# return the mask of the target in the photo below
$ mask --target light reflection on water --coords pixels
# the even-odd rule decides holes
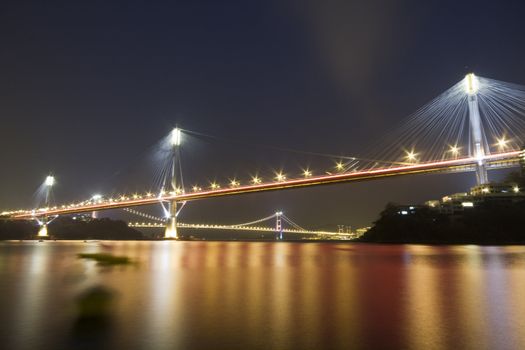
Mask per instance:
[[[84,348],[133,349],[428,349],[519,349],[525,342],[525,246],[500,247],[339,244],[326,243],[214,242],[108,242],[0,242],[0,341],[8,349],[36,349]],[[76,307],[79,296],[97,286],[116,296],[111,314],[98,319],[94,326],[81,317]],[[137,264],[101,267],[92,261],[78,259],[75,254],[102,252],[131,257]]]

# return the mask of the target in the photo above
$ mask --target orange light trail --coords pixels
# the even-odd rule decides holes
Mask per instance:
[[[90,204],[67,208],[21,212],[14,213],[10,217],[16,219],[28,219],[36,217],[79,213],[155,204],[162,201],[188,201],[221,196],[236,195],[248,193],[278,190],[328,184],[340,182],[361,181],[393,176],[435,172],[442,170],[448,170],[465,166],[477,165],[478,160],[474,157],[457,159],[384,168],[317,176],[287,180],[283,181],[239,186],[227,188],[199,191],[183,194],[166,195],[161,197],[134,199],[117,202]],[[523,151],[513,151],[488,155],[483,158],[489,162],[501,160],[506,161],[518,160]]]

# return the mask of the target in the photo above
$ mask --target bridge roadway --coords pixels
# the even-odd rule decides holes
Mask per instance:
[[[189,201],[214,197],[236,195],[248,193],[280,190],[303,187],[314,186],[345,182],[372,180],[382,178],[416,174],[457,171],[474,171],[478,160],[472,157],[433,162],[410,164],[386,168],[380,168],[326,175],[314,176],[283,181],[241,186],[179,194],[171,194],[160,197],[153,197],[123,200],[108,201],[100,203],[66,207],[60,207],[47,210],[27,211],[18,211],[7,216],[12,219],[28,219],[36,217],[49,216],[106,210],[155,204],[161,201]],[[525,151],[513,151],[488,155],[484,158],[489,166],[494,168],[518,165],[521,157],[525,155]]]
[[[276,227],[258,226],[223,225],[215,224],[197,224],[177,223],[177,228],[194,229],[219,230],[248,231],[265,232],[276,233]],[[354,234],[335,232],[326,231],[304,230],[288,228],[284,228],[280,231],[284,233],[295,233],[300,234],[321,235],[354,237]],[[144,223],[137,222],[133,223],[129,223],[128,226],[135,228],[164,228],[167,226],[163,223]]]

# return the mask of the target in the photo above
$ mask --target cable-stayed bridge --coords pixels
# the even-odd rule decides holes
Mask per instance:
[[[5,211],[1,216],[12,219],[37,219],[42,227],[40,235],[46,236],[48,219],[61,215],[161,204],[165,214],[166,238],[178,238],[177,227],[177,216],[184,203],[216,197],[317,186],[338,183],[375,180],[385,178],[430,173],[475,172],[478,185],[482,186],[489,183],[488,170],[519,166],[525,159],[525,154],[522,149],[525,142],[525,87],[468,74],[465,78],[413,114],[394,132],[384,138],[386,143],[378,144],[379,151],[371,156],[361,157],[342,157],[330,171],[314,173],[311,169],[303,169],[302,174],[291,178],[281,171],[276,172],[271,179],[255,176],[243,183],[235,178],[225,185],[213,182],[206,186],[193,185],[189,188],[184,186],[181,161],[181,145],[186,132],[176,127],[167,139],[169,146],[169,163],[163,173],[159,191],[105,198],[101,196],[82,202],[53,206],[49,205],[49,195],[55,179],[49,176],[41,188],[46,198],[44,207],[28,210]]]

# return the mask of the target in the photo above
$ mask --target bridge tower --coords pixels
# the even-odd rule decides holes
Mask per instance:
[[[45,189],[45,206],[49,208],[51,194],[51,190],[55,182],[55,178],[53,176],[49,175],[50,176],[47,176],[44,183]],[[38,220],[39,225],[40,227],[37,236],[41,238],[44,238],[49,237],[48,230],[47,226],[49,222],[47,216],[45,216],[40,220]]]
[[[276,212],[275,219],[276,217],[276,227],[275,225],[276,239],[278,240],[282,240],[283,238],[282,220],[281,215],[282,217],[282,212]]]
[[[175,128],[172,132],[170,136],[170,143],[173,148],[173,159],[171,173],[171,185],[172,191],[176,193],[177,189],[177,166],[179,159],[180,152],[179,151],[179,147],[181,143],[181,129]],[[172,200],[169,204],[167,221],[164,238],[167,239],[178,239],[177,224],[176,216],[177,212],[177,204],[176,200]]]
[[[479,82],[477,78],[473,73],[468,73],[465,78],[465,87],[468,97],[469,118],[471,135],[470,139],[471,139],[470,149],[471,155],[477,159],[477,167],[476,172],[478,185],[480,185],[488,183],[488,177],[485,158],[486,151],[483,142],[482,128],[479,110],[478,98]]]

